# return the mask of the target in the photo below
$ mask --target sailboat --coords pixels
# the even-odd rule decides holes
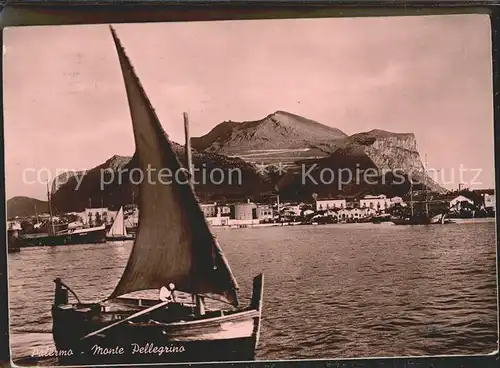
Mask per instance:
[[[426,155],[424,170],[423,174],[424,176],[424,192],[425,196],[424,201],[425,208],[424,212],[415,213],[414,207],[413,194],[413,182],[411,177],[410,180],[410,205],[411,215],[409,216],[394,219],[390,220],[396,225],[420,225],[443,224],[448,223],[445,218],[445,214],[441,213],[431,217],[429,209],[428,193],[427,184],[427,157]]]
[[[106,236],[106,240],[114,241],[127,240],[131,240],[135,237],[131,234],[127,234],[127,230],[126,230],[124,218],[123,207],[121,207],[117,214],[113,223]]]
[[[211,232],[195,196],[190,179],[192,171],[189,134],[186,135],[186,152],[189,171],[182,168],[114,29],[110,29],[118,54],[126,89],[132,121],[139,168],[152,174],[151,180],[143,180],[139,185],[139,207],[141,215],[136,238],[126,267],[115,288],[104,301],[81,303],[76,293],[59,278],[55,280],[55,296],[52,308],[53,334],[59,361],[73,364],[104,363],[184,362],[205,361],[252,360],[259,340],[264,280],[262,273],[253,278],[253,292],[248,306],[240,307],[238,299],[238,285],[218,242]],[[181,180],[160,186],[156,181],[159,168],[168,168],[179,174]],[[159,289],[158,298],[135,298],[126,295],[134,292]],[[212,300],[228,306],[214,308],[205,303]],[[175,296],[178,292],[190,297],[184,302],[178,301]],[[69,292],[77,301],[69,302]],[[185,128],[188,133],[188,121],[185,114]]]

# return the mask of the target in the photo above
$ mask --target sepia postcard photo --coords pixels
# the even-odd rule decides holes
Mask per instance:
[[[487,15],[466,15],[262,20],[13,27],[3,30],[3,73],[10,345],[12,362],[19,366],[61,366],[76,365],[327,359],[493,354],[498,348],[498,332],[491,24]]]

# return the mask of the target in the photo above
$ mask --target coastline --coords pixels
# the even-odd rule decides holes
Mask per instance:
[[[327,225],[330,227],[349,226],[353,227],[354,226],[372,227],[373,226],[394,226],[394,222],[390,221],[378,223],[366,222],[338,223],[333,223],[317,224],[319,223],[306,224],[302,222],[294,222],[272,223],[261,224],[229,225],[210,225],[214,229],[234,229],[257,228],[277,227],[288,226],[318,226],[323,227]],[[452,223],[459,224],[484,223],[494,223],[497,219],[494,217],[489,217],[487,218],[456,218],[450,219]]]

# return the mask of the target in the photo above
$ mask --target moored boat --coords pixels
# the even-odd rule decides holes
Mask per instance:
[[[424,214],[420,214],[418,215],[411,216],[407,217],[397,218],[390,220],[396,225],[431,225],[430,218]]]
[[[130,240],[134,239],[134,234],[128,234],[125,224],[124,218],[123,207],[121,207],[116,216],[111,227],[109,229],[106,235],[106,240],[113,241],[117,241]]]
[[[106,240],[106,232],[105,225],[95,227],[75,229],[70,229],[53,234],[46,233],[44,234],[32,234],[19,236],[23,246],[49,246],[66,245],[83,244],[104,243]]]
[[[263,274],[254,277],[252,299],[247,307],[240,307],[237,293],[238,285],[219,244],[211,232],[190,184],[190,174],[181,168],[180,164],[113,28],[110,28],[118,54],[127,92],[140,168],[154,176],[164,167],[180,174],[182,180],[166,185],[155,185],[153,180],[142,181],[139,185],[139,205],[141,216],[136,237],[127,265],[114,291],[103,301],[82,303],[74,292],[59,279],[55,279],[56,287],[54,303],[52,309],[54,342],[61,362],[73,364],[111,363],[134,364],[150,362],[176,362],[253,360],[260,333],[263,290]],[[158,289],[160,293],[158,298],[124,298],[127,293]],[[187,167],[191,168],[187,114],[185,114]],[[212,300],[225,304],[227,308],[209,307],[204,303]],[[191,296],[191,302],[176,300],[177,292]],[[69,292],[76,298],[76,302],[69,302]]]
[[[378,224],[384,222],[388,222],[392,221],[392,216],[389,214],[381,214],[379,215],[374,216],[371,218],[371,222],[374,223]]]

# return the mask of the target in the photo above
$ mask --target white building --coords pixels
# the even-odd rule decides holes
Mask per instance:
[[[391,200],[384,195],[376,195],[378,196],[371,195],[367,195],[362,199],[360,201],[360,208],[371,208],[377,210],[385,210],[392,206]]]
[[[230,220],[229,216],[217,216],[215,217],[207,217],[206,219],[207,223],[211,226],[225,226],[229,225]]]
[[[267,205],[257,205],[256,210],[256,218],[259,220],[272,220],[273,218],[273,210],[271,206]]]
[[[300,205],[286,205],[282,207],[281,206],[280,211],[281,213],[286,216],[300,216],[301,214],[301,209]]]
[[[22,228],[20,222],[16,221],[7,221],[7,230],[12,230],[10,231],[17,230],[22,230]]]
[[[216,217],[218,214],[218,212],[217,203],[213,202],[215,203],[204,203],[200,204],[200,207],[206,218],[212,217]]]
[[[355,219],[359,220],[376,214],[376,210],[372,208],[366,207],[364,208],[360,208],[342,209],[337,211],[336,214],[338,221],[350,219]]]
[[[322,199],[320,200],[316,200],[316,211],[320,211],[324,210],[335,209],[335,208],[342,209],[347,207],[347,204],[345,199]]]
[[[483,197],[484,203],[484,207],[487,208],[495,208],[496,206],[496,199],[494,194],[484,194]]]
[[[475,203],[470,199],[462,195],[459,195],[450,201],[449,207],[452,208],[456,208],[454,209],[460,210],[462,206],[462,204],[466,203],[471,204],[471,205]]]
[[[391,204],[391,206],[396,205],[394,204],[404,205],[404,202],[402,198],[397,196],[396,197],[392,197],[390,200]]]

